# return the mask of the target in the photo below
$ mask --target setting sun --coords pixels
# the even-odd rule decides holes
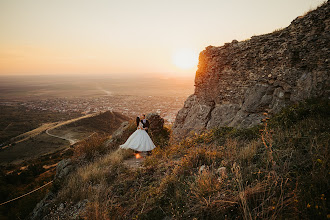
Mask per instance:
[[[180,50],[176,50],[173,54],[173,62],[175,65],[176,66],[182,69],[189,69],[194,67],[197,66],[198,62],[198,54],[195,50],[191,49],[178,49]]]

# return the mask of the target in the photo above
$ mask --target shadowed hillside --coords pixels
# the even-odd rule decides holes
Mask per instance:
[[[125,122],[129,119],[120,113],[107,111],[107,112],[85,116],[69,120],[45,124],[38,128],[11,139],[13,141],[7,148],[0,150],[0,157],[1,161],[0,168],[0,203],[11,199],[37,188],[45,183],[50,181],[54,178],[56,167],[62,159],[80,156],[81,146],[94,141],[99,142],[106,139]],[[44,197],[49,187],[45,188],[19,200],[0,207],[0,219],[20,219],[24,218],[32,211],[34,206]],[[108,146],[103,146],[103,153],[108,152]],[[74,138],[75,144],[70,146],[69,140]],[[89,158],[85,150],[84,155]],[[100,154],[100,147],[98,151]]]
[[[81,140],[97,133],[105,135],[109,135],[119,127],[123,121],[128,121],[128,118],[120,113],[107,111],[103,113],[84,116],[78,118],[60,122],[45,124],[38,128],[20,135],[11,139],[11,142],[0,151],[0,156],[1,164],[14,163],[19,163],[25,160],[34,159],[42,155],[51,153],[68,148],[71,145],[80,141]]]
[[[85,118],[67,125],[65,125],[66,128],[77,127],[83,126],[86,129],[93,131],[95,131],[107,133],[111,133],[115,131],[120,126],[122,122],[130,120],[129,119],[129,118],[117,112],[108,111],[90,118]]]
[[[59,121],[63,121],[67,120],[81,116],[81,113],[64,113],[47,111],[37,110],[32,111],[23,106],[8,106],[0,105],[0,147],[2,143],[4,146],[10,139],[28,131],[35,129],[39,127],[44,123],[51,123]]]

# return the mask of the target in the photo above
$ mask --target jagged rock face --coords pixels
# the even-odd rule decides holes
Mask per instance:
[[[54,178],[55,179],[59,179],[61,180],[67,176],[74,168],[73,164],[72,163],[71,159],[62,159],[58,164],[56,168],[56,174]]]
[[[188,134],[192,130],[198,132],[220,126],[227,126],[243,128],[259,124],[264,112],[276,113],[289,104],[309,98],[325,96],[329,97],[330,38],[330,3],[328,2],[303,17],[296,18],[287,28],[265,35],[255,36],[248,40],[240,42],[235,40],[220,47],[210,46],[200,53],[198,68],[195,79],[195,93],[186,100],[184,106],[178,113],[173,128],[173,134],[177,137]]]
[[[53,188],[46,195],[36,206],[28,218],[32,220],[47,219],[49,219],[44,216],[49,212],[50,205],[52,202],[56,197],[57,192],[59,185],[61,185],[63,181],[69,174],[71,172],[75,169],[71,159],[62,159],[58,164],[56,168],[56,174],[54,178]]]

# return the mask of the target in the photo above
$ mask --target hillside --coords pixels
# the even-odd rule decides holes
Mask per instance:
[[[173,134],[179,137],[187,134],[191,131],[201,131],[219,126],[227,126],[239,128],[247,128],[260,123],[264,112],[271,114],[276,114],[284,107],[309,98],[322,97],[329,97],[330,41],[330,4],[328,0],[317,9],[297,18],[287,27],[264,35],[254,36],[247,40],[239,42],[235,40],[220,47],[210,46],[200,53],[198,68],[195,79],[195,92],[185,102],[184,106],[177,115],[173,129]]]
[[[34,159],[42,155],[65,149],[85,138],[96,133],[100,134],[109,135],[118,128],[123,121],[128,121],[127,117],[116,112],[109,111],[99,114],[93,114],[72,119],[65,121],[44,124],[37,128],[22,134],[16,137],[11,138],[10,143],[2,148],[0,152],[0,164],[15,163],[19,163],[25,160]]]
[[[31,110],[21,105],[16,104],[10,105],[2,105],[1,103],[0,108],[0,147],[7,144],[10,139],[15,137],[23,133],[30,131],[39,127],[43,124],[69,120],[70,119],[80,117],[81,115],[80,113],[54,112],[50,111],[38,110]]]
[[[329,169],[330,118],[328,113],[330,109],[330,102],[326,99],[317,99],[303,102],[286,108],[270,119],[265,115],[262,125],[246,129],[240,129],[221,127],[182,139],[180,143],[162,146],[156,141],[157,146],[152,155],[142,160],[135,159],[139,166],[132,164],[133,151],[114,148],[109,152],[104,151],[104,143],[110,143],[105,139],[95,139],[85,142],[72,160],[62,161],[57,170],[58,174],[51,192],[42,201],[33,212],[33,219],[73,219],[77,218],[90,219],[253,219],[323,219],[328,218],[330,180]],[[129,125],[125,125],[119,134],[134,132],[134,121]],[[116,136],[118,144],[124,142],[126,138],[121,139]],[[93,155],[86,161],[86,155]]]
[[[101,114],[90,117],[84,118],[80,120],[74,122],[61,127],[61,129],[66,128],[71,128],[84,127],[85,130],[95,131],[107,133],[111,133],[115,131],[120,126],[122,122],[130,120],[129,119],[129,118],[117,112],[108,111]]]
[[[88,139],[75,149],[72,159],[62,161],[58,166],[56,178],[51,191],[36,207],[31,215],[31,219],[196,219],[322,219],[329,218],[329,200],[330,178],[329,173],[330,113],[329,90],[329,19],[330,5],[327,1],[317,9],[297,19],[288,27],[270,34],[255,37],[243,42],[234,41],[221,47],[209,47],[200,54],[200,61],[195,81],[195,92],[186,102],[184,108],[178,113],[171,137],[168,129],[160,129],[158,134],[151,135],[157,147],[150,156],[140,159],[134,159],[132,151],[117,148],[135,129],[134,122],[123,124],[110,139]]]
[[[116,130],[120,127],[122,123],[128,120],[127,117],[116,112],[108,112],[88,115],[64,121],[44,124],[40,127],[22,134],[12,139],[10,145],[0,151],[0,201],[3,202],[37,188],[45,183],[50,181],[54,178],[56,167],[61,160],[75,156],[75,149],[88,140],[103,140],[109,137]],[[31,212],[36,204],[44,197],[47,192],[47,187],[30,196],[0,207],[0,219],[21,219]],[[70,145],[69,140],[74,140],[74,145]]]

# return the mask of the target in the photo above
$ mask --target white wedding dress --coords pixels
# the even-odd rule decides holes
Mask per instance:
[[[152,141],[148,134],[144,129],[143,131],[143,125],[140,121],[136,131],[131,135],[123,145],[120,145],[120,148],[128,149],[132,149],[136,151],[150,151],[154,149],[156,147]]]

